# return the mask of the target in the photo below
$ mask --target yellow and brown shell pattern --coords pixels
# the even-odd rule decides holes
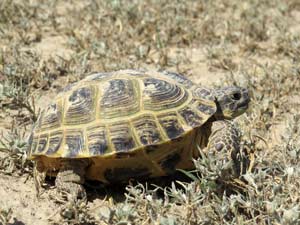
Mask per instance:
[[[109,182],[125,180],[130,177],[161,176],[172,172],[177,168],[184,168],[191,167],[191,160],[195,143],[195,135],[199,136],[198,128],[202,126],[216,111],[216,107],[212,93],[209,89],[199,87],[183,76],[179,74],[164,71],[158,72],[127,70],[113,72],[93,74],[78,82],[65,88],[49,106],[42,111],[33,129],[30,139],[29,157],[34,160],[40,160],[48,169],[59,169],[59,159],[67,159],[89,158],[92,162],[87,173],[88,178]]]

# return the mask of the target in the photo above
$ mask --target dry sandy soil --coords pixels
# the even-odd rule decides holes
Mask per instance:
[[[4,15],[0,22],[0,135],[0,224],[88,224],[81,217],[92,216],[91,224],[167,224],[300,224],[299,165],[300,147],[299,143],[300,101],[300,5],[297,1],[266,1],[253,0],[240,2],[236,0],[212,3],[185,1],[179,1],[175,7],[172,1],[163,1],[161,8],[158,2],[144,3],[140,1],[133,1],[128,5],[118,1],[107,3],[88,1],[55,1],[51,4],[44,1],[4,1],[0,5],[0,14]],[[53,180],[48,180],[40,197],[37,199],[30,161],[22,165],[22,160],[25,156],[23,145],[17,145],[25,142],[36,113],[43,107],[67,84],[76,81],[94,71],[105,71],[130,67],[154,69],[161,68],[182,73],[199,85],[213,87],[228,84],[236,84],[248,87],[253,98],[249,112],[237,120],[243,131],[243,146],[255,153],[254,170],[250,171],[242,191],[235,190],[232,195],[218,197],[210,192],[201,192],[202,200],[194,204],[179,200],[173,192],[174,203],[157,203],[159,207],[148,200],[150,195],[145,194],[138,200],[128,200],[124,195],[124,188],[112,191],[108,188],[96,188],[89,184],[88,202],[87,206],[76,206],[74,210],[81,215],[74,219],[59,215],[65,205],[57,201]],[[115,210],[109,221],[99,217],[109,210]],[[134,213],[126,211],[124,207],[127,203],[136,209]],[[194,206],[197,212],[189,213]],[[179,206],[182,213],[175,213]],[[192,200],[195,193],[191,192]],[[34,108],[32,103],[34,97]]]

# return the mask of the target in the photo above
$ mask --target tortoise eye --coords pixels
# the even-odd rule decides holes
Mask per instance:
[[[234,100],[240,100],[241,98],[241,94],[237,92],[237,93],[232,94],[231,98]]]

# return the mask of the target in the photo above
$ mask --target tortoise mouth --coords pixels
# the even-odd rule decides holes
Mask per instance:
[[[240,101],[238,102],[237,106],[242,109],[247,109],[249,107],[250,99],[249,94],[247,90],[248,89],[242,89],[242,97]]]
[[[249,102],[251,101],[246,101],[248,102],[243,102],[239,104],[238,103],[238,108],[243,109],[247,109],[249,105]]]
[[[238,108],[243,109],[247,109],[249,106],[250,100],[248,97],[248,99],[238,103],[238,105],[237,103]]]

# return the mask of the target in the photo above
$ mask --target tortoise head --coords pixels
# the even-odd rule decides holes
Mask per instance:
[[[215,96],[217,107],[216,118],[220,118],[231,119],[236,117],[240,115],[246,111],[248,107],[250,100],[249,94],[247,89],[235,86],[230,86],[221,88],[215,90]]]

